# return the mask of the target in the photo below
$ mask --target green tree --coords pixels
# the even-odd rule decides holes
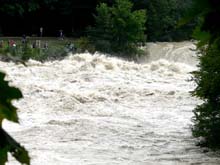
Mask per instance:
[[[105,3],[101,3],[96,9],[97,13],[98,14],[94,16],[95,20],[95,27],[90,29],[89,30],[89,34],[92,41],[94,43],[97,50],[105,52],[110,53],[113,51],[114,51],[111,44],[112,44],[113,38],[112,31],[113,25],[112,12],[112,8],[108,7],[109,6]]]
[[[112,7],[111,7],[104,3],[101,3],[97,8],[97,16],[95,16],[95,21],[96,23],[94,28],[90,32],[91,37],[96,44],[96,48],[102,51],[107,51],[111,50],[114,52],[129,52],[134,48],[135,50],[137,46],[140,42],[141,43],[145,42],[145,36],[144,31],[145,33],[146,11],[144,10],[140,10],[132,11],[133,4],[128,0],[116,0]],[[103,48],[109,48],[109,50],[103,50]],[[100,44],[100,42],[103,43],[104,44]]]
[[[9,120],[13,122],[17,122],[18,124],[18,120],[17,111],[16,113],[17,108],[10,103],[15,99],[19,99],[22,98],[22,94],[18,88],[12,87],[9,86],[7,81],[3,80],[5,79],[5,74],[1,72],[0,73],[0,164],[3,165],[8,161],[7,158],[7,153],[10,152],[20,163],[29,165],[30,163],[30,159],[27,152],[24,147],[23,147],[10,136],[2,127],[2,121],[5,119]]]
[[[3,0],[5,1],[0,1],[0,13],[3,13],[7,15],[15,16],[17,15],[22,16],[27,12],[29,12],[37,10],[40,6],[39,2],[36,0],[20,1],[22,0]]]
[[[192,4],[192,0],[151,0],[146,2],[146,7],[148,12],[147,31],[148,36],[148,40],[153,41],[162,41],[185,40],[190,38],[196,23],[196,21],[186,24],[183,26],[179,28],[177,28],[178,23],[182,18],[191,6]]]
[[[126,0],[117,0],[115,5],[112,8],[112,30],[113,40],[116,45],[116,48],[118,44],[118,46],[123,48],[124,46],[126,47],[130,45],[131,44],[136,44],[140,42],[145,42],[145,34],[144,36],[145,27],[144,25],[146,21],[146,14],[144,10],[140,10],[134,11],[132,13],[132,8],[133,4],[130,2]]]
[[[195,82],[197,86],[193,93],[194,96],[198,97],[203,100],[202,104],[197,106],[194,110],[194,114],[193,121],[194,121],[193,136],[202,138],[199,145],[210,147],[215,149],[220,148],[220,64],[220,14],[220,1],[210,0],[194,0],[194,5],[189,15],[191,17],[195,16],[199,16],[202,21],[200,27],[196,28],[195,34],[196,38],[200,40],[200,42],[198,45],[198,49],[201,54],[199,57],[200,61],[199,66],[199,70],[193,73]]]
[[[25,0],[27,1],[21,0],[0,0],[0,35],[20,35],[25,33],[27,35],[37,34],[39,31],[39,29],[42,25],[44,28],[44,34],[55,35],[59,29],[63,29],[65,31],[65,35],[70,34],[74,32],[74,27],[76,30],[82,31],[89,24],[93,22],[92,14],[94,11],[98,0],[79,0],[75,1],[65,0]],[[56,21],[51,20],[52,17],[52,20],[55,16]],[[16,27],[16,31],[12,28],[10,27]],[[77,33],[74,35],[78,36],[81,35]],[[64,19],[69,21],[64,21]],[[47,29],[52,29],[50,31]]]

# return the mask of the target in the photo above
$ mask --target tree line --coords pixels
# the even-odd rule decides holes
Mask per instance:
[[[50,36],[57,36],[59,29],[63,29],[66,36],[78,37],[85,34],[85,29],[89,26],[94,26],[95,22],[94,15],[97,15],[96,6],[102,3],[112,6],[115,2],[115,0],[77,0],[73,1],[67,0],[29,0],[25,1],[19,0],[5,0],[0,2],[0,17],[1,21],[0,26],[0,35],[11,36],[16,35],[20,35],[27,33],[26,35],[39,35],[39,28],[44,26],[45,35]],[[185,14],[192,4],[192,0],[130,0],[133,4],[132,10],[137,10],[142,9],[147,10],[147,17],[145,27],[146,28],[145,33],[147,36],[148,41],[177,41],[186,40],[191,37],[191,33],[196,23],[196,21],[190,23],[180,28],[177,27],[178,22]]]

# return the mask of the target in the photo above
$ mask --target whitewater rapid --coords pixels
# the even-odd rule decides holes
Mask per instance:
[[[60,61],[54,61],[42,63],[37,61],[29,60],[26,67],[21,64],[15,64],[11,62],[0,62],[0,70],[5,71],[12,85],[19,87],[23,91],[24,98],[13,103],[19,108],[20,125],[4,121],[3,125],[5,129],[28,149],[31,157],[31,164],[36,165],[44,164],[49,165],[189,165],[216,165],[220,164],[220,158],[218,154],[211,152],[206,153],[200,148],[196,146],[197,139],[193,138],[190,131],[192,124],[191,119],[193,115],[192,109],[202,102],[188,94],[195,88],[195,84],[191,81],[190,71],[196,70],[197,60],[195,49],[195,45],[189,42],[180,43],[148,43],[148,55],[139,59],[137,63],[116,58],[97,53],[93,55],[87,53],[71,55]],[[9,165],[18,163],[14,159],[10,158]]]

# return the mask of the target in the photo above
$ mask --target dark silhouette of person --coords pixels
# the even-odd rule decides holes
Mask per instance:
[[[22,36],[22,43],[25,44],[26,42],[26,35],[24,33]]]
[[[40,37],[43,37],[43,27],[40,27]]]

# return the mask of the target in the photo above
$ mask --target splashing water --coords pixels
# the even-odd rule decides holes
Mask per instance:
[[[70,55],[65,60],[41,63],[31,60],[27,63],[28,67],[19,64],[0,62],[0,69],[7,72],[9,80],[23,91],[24,98],[13,103],[19,108],[20,125],[15,124],[5,121],[3,126],[29,150],[33,165],[45,164],[50,165],[119,165],[153,165],[157,164],[168,165],[198,164],[209,165],[220,164],[220,159],[218,155],[212,152],[204,153],[202,149],[195,146],[196,140],[192,137],[190,129],[191,125],[192,109],[202,101],[190,96],[189,92],[195,88],[195,84],[188,79],[192,76],[188,73],[196,69],[196,53],[192,51],[196,46],[189,42],[181,43],[152,43],[148,45],[149,53],[148,57],[139,59],[140,64],[98,54],[93,55],[86,53],[82,54]],[[12,158],[8,164],[17,164]]]

